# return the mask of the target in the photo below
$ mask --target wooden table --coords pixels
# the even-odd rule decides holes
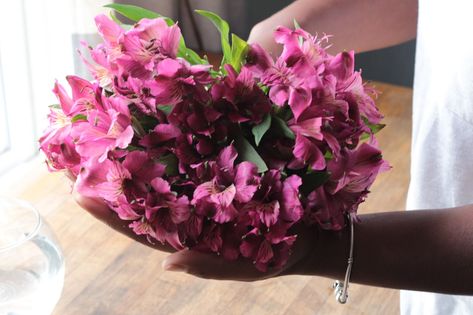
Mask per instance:
[[[20,186],[8,188],[11,193],[32,202],[39,209],[55,231],[64,251],[66,259],[66,273],[64,290],[54,314],[59,315],[111,314],[116,315],[179,314],[272,314],[399,314],[399,292],[394,290],[357,285],[351,285],[349,304],[343,306],[336,303],[331,290],[332,280],[305,276],[290,276],[253,283],[222,282],[197,279],[181,273],[163,272],[160,266],[165,254],[136,243],[112,230],[89,215],[75,204],[70,194],[70,186],[62,174],[48,174],[44,165],[38,165],[29,175],[27,181]],[[387,126],[379,135],[379,142],[385,157],[394,166],[391,171],[380,176],[372,189],[372,193],[360,210],[362,213],[403,209],[408,185],[411,121],[412,89],[377,83],[376,87],[382,92],[378,100],[378,105],[386,117]]]

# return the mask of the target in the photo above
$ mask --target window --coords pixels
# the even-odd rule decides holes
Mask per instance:
[[[80,39],[93,40],[95,33],[93,17],[100,12],[104,12],[103,5],[112,1],[72,0],[20,0],[8,2],[8,10],[0,10],[0,175],[28,160],[38,154],[38,139],[47,125],[48,105],[58,103],[51,91],[56,79],[65,85],[65,76],[69,74],[83,74],[77,52]]]

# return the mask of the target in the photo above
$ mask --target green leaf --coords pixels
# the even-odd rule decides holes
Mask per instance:
[[[252,128],[252,132],[254,136],[256,145],[259,146],[259,144],[261,140],[264,135],[269,129],[271,125],[271,115],[268,114],[263,120],[260,124],[256,125]]]
[[[370,123],[368,119],[366,117],[362,117],[362,119],[368,128],[371,130],[372,134],[375,134],[381,130],[387,125],[383,124],[374,124]]]
[[[85,121],[87,120],[87,116],[82,114],[78,114],[74,116],[73,116],[71,120],[72,123],[74,123],[80,120],[85,120]]]
[[[231,64],[235,71],[239,72],[243,61],[245,60],[247,52],[248,52],[248,43],[239,37],[235,34],[232,34],[232,49],[231,53],[232,57]]]
[[[363,133],[362,133],[360,137],[360,141],[364,141],[370,138],[371,134],[365,132]]]
[[[115,11],[110,11],[110,17],[113,21],[119,25],[122,25],[123,24],[118,18],[115,13]]]
[[[179,47],[177,56],[187,60],[187,61],[193,65],[198,64],[208,64],[208,61],[200,57],[198,53],[191,49],[186,47],[184,41],[182,36],[179,45]]]
[[[322,172],[316,171],[318,172],[310,172],[302,177],[302,184],[300,188],[301,193],[306,196],[310,194],[311,192],[325,183],[330,177],[330,173],[325,171],[320,171]]]
[[[221,41],[223,56],[222,63],[231,63],[232,57],[232,53],[229,41],[229,27],[228,23],[216,14],[208,11],[202,10],[195,10],[199,15],[203,16],[211,21],[216,27],[220,33],[221,37]]]
[[[243,161],[248,161],[254,163],[258,168],[258,172],[262,173],[268,170],[267,165],[255,149],[243,136],[239,136],[235,141],[235,146],[238,153],[239,159]]]
[[[368,124],[368,126],[373,134],[375,134],[379,132],[381,130],[387,125],[383,124]]]
[[[61,109],[62,111],[62,106],[61,108],[60,104],[52,104],[47,106],[52,109]]]
[[[167,115],[169,115],[174,107],[173,105],[160,105],[159,104],[158,109],[162,111]]]
[[[299,24],[296,20],[296,19],[293,20],[295,29],[299,29],[301,28]],[[304,39],[300,36],[298,36],[298,42],[300,46],[303,44]]]
[[[332,160],[333,158],[333,153],[330,151],[326,151],[326,153],[324,155],[325,160]]]
[[[286,122],[282,119],[277,116],[273,116],[272,123],[273,128],[274,128],[278,131],[285,137],[293,140],[295,139],[295,135],[293,131],[288,127]]]
[[[267,95],[269,91],[269,87],[265,85],[260,82],[258,82],[258,86],[263,92],[263,93]]]
[[[130,152],[135,151],[144,151],[144,149],[143,148],[131,145],[127,145],[129,146],[125,149]]]
[[[131,124],[135,134],[136,134],[141,137],[145,135],[146,135],[146,133],[142,125],[138,119],[134,116],[131,116]]]
[[[172,153],[159,157],[158,162],[165,165],[165,169],[166,175],[171,176],[175,176],[179,174],[178,171],[178,161],[177,157],[173,154]]]
[[[361,141],[367,140],[369,138],[373,135],[377,133],[381,130],[387,125],[383,124],[374,124],[370,123],[368,119],[366,117],[362,117],[362,119],[367,127],[370,129],[371,133],[366,132],[361,135],[360,138]]]
[[[160,122],[155,118],[151,116],[143,115],[139,117],[139,121],[142,128],[145,132],[146,133],[147,133],[155,128],[154,127]]]
[[[160,17],[162,17],[161,15],[157,13],[137,6],[124,4],[112,3],[113,4],[108,4],[103,7],[105,7],[110,8],[114,10],[133,21],[137,22],[142,19],[145,18],[152,19]]]

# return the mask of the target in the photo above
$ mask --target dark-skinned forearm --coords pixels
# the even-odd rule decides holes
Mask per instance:
[[[392,288],[438,292],[443,293],[473,295],[473,205],[449,209],[414,211],[403,211],[361,215],[360,222],[355,223],[354,263],[351,278],[352,282]],[[343,279],[346,270],[349,246],[349,234],[347,229],[337,235],[326,231],[320,233],[313,252],[303,265],[299,266],[297,273],[322,276]]]

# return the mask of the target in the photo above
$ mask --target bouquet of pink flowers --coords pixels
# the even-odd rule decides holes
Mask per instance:
[[[76,178],[74,189],[84,196],[101,198],[137,234],[147,235],[150,242],[166,242],[176,249],[187,247],[220,254],[226,259],[249,258],[262,272],[269,267],[281,267],[287,260],[296,237],[294,227],[300,224],[315,224],[324,229],[339,230],[346,226],[346,213],[355,213],[378,173],[388,168],[374,139],[382,118],[371,96],[375,91],[363,84],[360,72],[354,71],[354,51],[331,55],[323,48],[328,36],[317,38],[298,28],[279,27],[274,34],[275,40],[283,46],[283,52],[274,60],[260,45],[247,43],[233,33],[230,40],[228,24],[215,14],[205,11],[197,11],[216,25],[221,35],[223,57],[220,69],[213,69],[206,59],[186,47],[178,25],[169,19],[138,7],[114,4],[108,7],[137,22],[132,26],[124,26],[113,16],[98,15],[95,20],[103,42],[96,47],[87,47],[91,58],[81,56],[95,79],[92,83],[76,76],[66,77],[72,91],[72,98],[58,82],[53,89],[60,104],[51,106],[50,125],[39,141],[51,171],[67,170]]]

